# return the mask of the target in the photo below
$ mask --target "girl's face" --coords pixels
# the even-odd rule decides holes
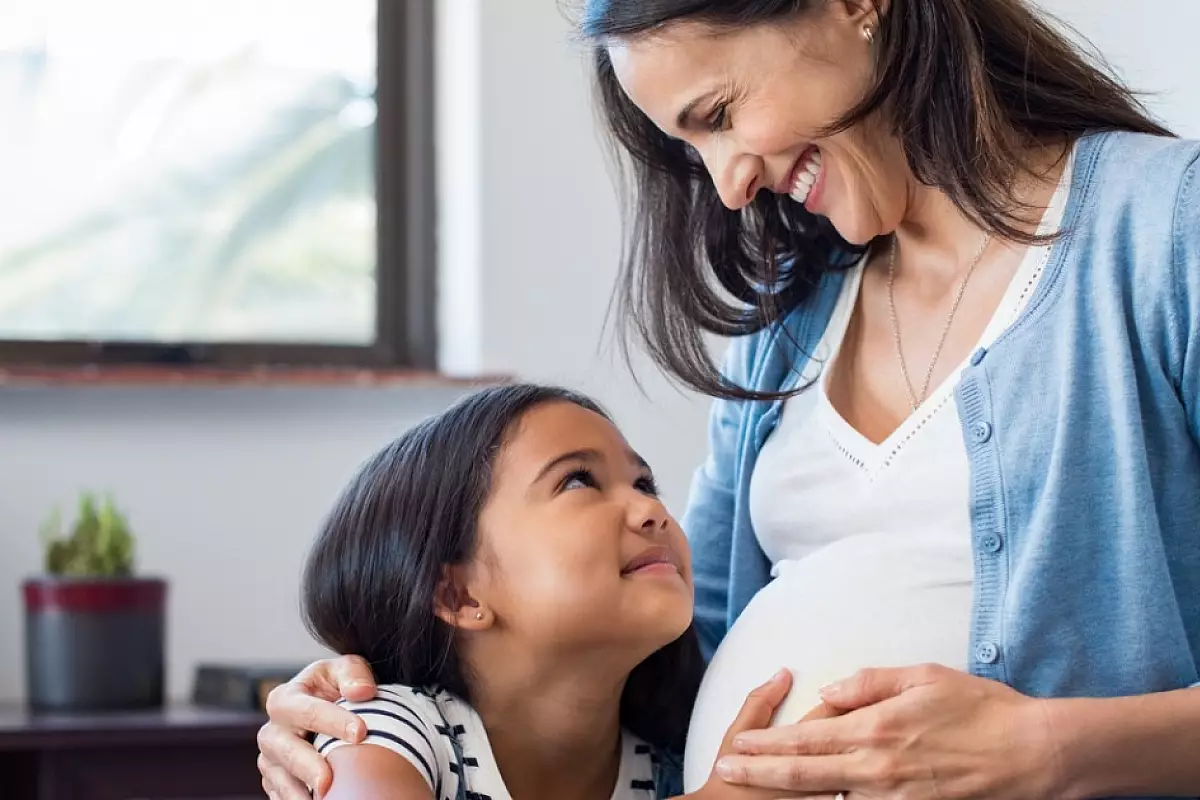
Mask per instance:
[[[607,419],[566,401],[534,407],[519,422],[496,459],[492,491],[480,518],[479,554],[466,569],[466,587],[486,616],[485,628],[517,638],[526,652],[539,657],[589,656],[633,658],[629,667],[680,636],[692,622],[693,592],[689,550],[682,531],[659,500],[651,470]]]
[[[826,136],[821,132],[851,110],[870,88],[874,66],[872,46],[862,30],[877,23],[874,3],[838,0],[789,21],[718,31],[697,22],[677,22],[646,36],[611,43],[608,49],[617,77],[630,100],[666,134],[689,143],[701,157],[725,206],[742,209],[761,191],[783,194],[829,220],[847,242],[864,245],[877,235],[893,231],[906,212],[912,177],[899,142],[877,119],[868,119],[845,131]]]

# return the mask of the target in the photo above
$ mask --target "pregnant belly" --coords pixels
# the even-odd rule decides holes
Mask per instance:
[[[968,651],[973,576],[969,551],[949,553],[933,547],[924,550],[907,545],[900,553],[889,543],[848,541],[836,543],[799,561],[781,562],[777,577],[754,597],[715,653],[701,687],[689,730],[685,758],[685,789],[692,792],[707,781],[723,737],[748,693],[784,666],[793,673],[793,688],[774,720],[775,726],[795,722],[819,703],[819,688],[865,667],[902,666],[932,662],[964,670]]]

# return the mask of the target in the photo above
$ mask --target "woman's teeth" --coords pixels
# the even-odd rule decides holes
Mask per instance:
[[[802,167],[798,172],[795,182],[790,193],[792,199],[801,204],[805,203],[821,172],[822,158],[821,152],[814,148],[810,154],[806,156]]]

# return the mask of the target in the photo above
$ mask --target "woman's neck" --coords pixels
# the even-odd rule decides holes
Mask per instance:
[[[621,752],[620,701],[627,674],[615,677],[593,670],[556,670],[552,673],[529,664],[508,660],[490,662],[506,666],[488,668],[485,678],[472,688],[472,705],[482,719],[497,764],[510,794],[518,800],[567,797],[609,800],[618,776]]]
[[[908,263],[920,263],[925,274],[921,278],[936,284],[957,282],[961,272],[982,239],[983,231],[959,209],[943,190],[921,184],[913,178],[903,219],[895,231],[901,250],[909,254]],[[1017,215],[1025,217],[1017,227],[1029,234],[1035,233],[1061,176],[1070,151],[1068,143],[1053,143],[1027,150],[1027,171],[1017,176],[1014,195],[1023,206]]]

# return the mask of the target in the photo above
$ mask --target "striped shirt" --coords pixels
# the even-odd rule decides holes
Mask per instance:
[[[360,716],[369,730],[364,743],[383,747],[406,759],[425,779],[435,800],[511,800],[496,763],[481,719],[472,707],[448,692],[438,689],[419,689],[394,684],[380,686],[376,698],[363,703],[338,702]],[[649,746],[629,732],[624,732],[619,770],[611,800],[653,800],[656,796],[656,757]],[[318,751],[325,755],[346,742],[320,735],[315,742]]]

